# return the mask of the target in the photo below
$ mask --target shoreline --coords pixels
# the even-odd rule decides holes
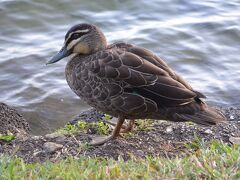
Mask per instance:
[[[123,138],[119,138],[110,141],[100,146],[96,146],[92,147],[87,144],[94,137],[102,136],[97,133],[97,129],[86,127],[71,133],[60,133],[56,131],[52,133],[41,136],[34,136],[30,135],[20,136],[8,143],[0,141],[0,154],[11,155],[13,154],[22,158],[26,163],[43,162],[50,160],[54,162],[69,156],[78,157],[82,156],[91,157],[101,156],[99,157],[118,159],[119,156],[126,160],[133,156],[140,158],[144,158],[148,156],[172,157],[181,156],[192,151],[191,149],[186,148],[186,144],[196,141],[196,137],[199,141],[208,142],[217,139],[224,143],[231,144],[239,143],[240,135],[240,107],[228,107],[230,108],[221,109],[229,121],[213,126],[208,126],[208,127],[186,122],[174,122],[154,120],[138,120],[138,126],[130,133],[125,134]],[[68,122],[69,127],[74,127],[81,120],[80,122],[87,122],[84,124],[98,123],[106,120],[107,119],[101,118],[104,114],[92,109],[80,113],[76,118]],[[107,132],[108,134],[112,130],[111,126],[105,125],[109,128]],[[97,125],[95,128],[99,128]]]

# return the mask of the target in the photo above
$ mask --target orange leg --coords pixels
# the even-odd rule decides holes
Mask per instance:
[[[135,124],[135,120],[134,119],[130,119],[132,120],[129,120],[127,126],[123,124],[121,127],[120,133],[126,133],[130,131],[134,128]],[[109,124],[113,126],[116,126],[117,124],[113,122],[109,121],[104,121],[104,122]]]
[[[116,125],[112,133],[112,135],[104,137],[100,139],[100,138],[94,140],[89,144],[92,145],[101,145],[109,141],[110,140],[115,138],[119,136],[120,135],[120,131],[125,119],[124,118],[122,115],[119,115],[117,124]]]
[[[129,120],[128,124],[124,129],[119,132],[124,133],[130,132],[134,127],[135,125],[135,120],[134,119],[130,119],[132,120]]]

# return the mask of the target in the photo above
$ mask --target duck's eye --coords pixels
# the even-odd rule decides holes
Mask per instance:
[[[86,32],[82,32],[80,33],[74,33],[72,36],[73,39],[76,39],[84,35],[85,33],[86,35]]]
[[[78,38],[82,35],[79,33],[74,33],[72,36],[74,39]]]

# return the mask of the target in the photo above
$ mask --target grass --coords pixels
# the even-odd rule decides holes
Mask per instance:
[[[81,132],[81,131],[86,132],[92,131],[92,133],[102,135],[106,135],[110,133],[110,129],[108,124],[103,122],[96,122],[88,123],[84,121],[79,120],[76,124],[72,125],[73,124],[68,124],[64,126],[64,127],[57,130],[56,129],[56,133],[65,134],[73,134]]]
[[[10,142],[16,138],[16,136],[12,134],[8,133],[10,134],[0,134],[0,141]]]
[[[75,124],[74,125],[70,124],[66,124],[63,128],[58,128],[60,129],[56,130],[56,133],[65,134],[73,134],[81,132],[87,132],[92,131],[92,133],[100,135],[106,135],[110,134],[110,128],[108,123],[102,122],[94,122],[88,123],[84,121],[80,120]],[[136,131],[142,131],[149,130],[152,128],[154,120],[139,120],[135,122],[136,124],[135,132]],[[110,120],[111,118],[111,116],[106,114],[104,115],[106,120]]]
[[[81,157],[77,159],[72,157],[54,163],[52,162],[45,162],[41,164],[37,163],[33,164],[26,164],[22,159],[14,157],[10,158],[5,156],[0,157],[0,179],[240,179],[240,145],[231,145],[224,144],[218,141],[213,141],[210,143],[203,143],[197,140],[191,148],[198,149],[190,154],[171,159],[160,157],[147,157],[144,159],[138,159],[134,157],[127,161],[120,158],[117,161],[112,159],[94,158]]]
[[[135,121],[136,127],[135,129],[138,131],[147,131],[152,129],[154,127],[152,127],[154,123],[154,120],[148,119],[140,119]]]
[[[0,156],[0,179],[30,179],[97,179],[240,179],[240,145],[231,145],[225,144],[219,141],[204,142],[196,136],[192,142],[185,145],[189,153],[182,156],[170,159],[162,157],[147,157],[144,159],[139,159],[133,156],[128,161],[124,161],[121,157],[117,160],[95,157],[97,158],[90,158],[82,156],[78,158],[70,156],[66,159],[55,162],[48,161],[43,163],[39,163],[29,164],[24,162],[23,159],[13,156],[10,157],[5,155]],[[67,124],[64,128],[57,129],[57,133],[66,134],[72,134],[79,133],[79,131],[87,132],[91,131],[95,134],[105,135],[110,133],[110,129],[108,124],[101,122],[87,123],[83,121],[79,121],[76,125]],[[141,131],[153,128],[151,121],[140,120],[142,121],[137,121],[136,131]],[[3,135],[0,136],[0,140],[9,142],[16,137],[13,136]],[[105,115],[106,121],[112,117]]]

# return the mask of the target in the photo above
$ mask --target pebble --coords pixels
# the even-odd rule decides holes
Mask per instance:
[[[204,133],[209,134],[213,134],[212,130],[208,129],[204,131]]]
[[[64,143],[68,140],[67,139],[64,135],[62,136],[60,136],[55,139],[56,142],[59,143]]]
[[[22,130],[18,130],[20,131],[16,134],[17,139],[22,141],[26,141],[30,136],[29,135],[26,131]]]
[[[54,141],[60,143],[64,143],[66,140],[67,139],[66,136],[65,136],[61,134],[56,133],[52,133],[50,134],[46,134],[45,137],[47,139],[54,139]]]
[[[61,135],[56,133],[50,133],[52,134],[47,134],[46,133],[45,138],[49,139],[53,139],[59,137]]]
[[[167,134],[170,134],[173,130],[172,126],[168,126],[165,131]]]
[[[33,156],[38,156],[42,153],[44,152],[41,151],[34,151],[33,154]]]
[[[32,136],[31,139],[35,141],[37,141],[43,139],[43,136]]]
[[[46,152],[51,153],[56,151],[62,148],[64,146],[61,144],[59,144],[51,142],[46,142],[45,144],[44,142],[43,148]]]
[[[143,151],[141,150],[137,150],[136,153],[139,157],[145,157],[145,155]]]
[[[234,144],[240,144],[240,137],[232,137],[232,135],[229,139],[230,142]]]

